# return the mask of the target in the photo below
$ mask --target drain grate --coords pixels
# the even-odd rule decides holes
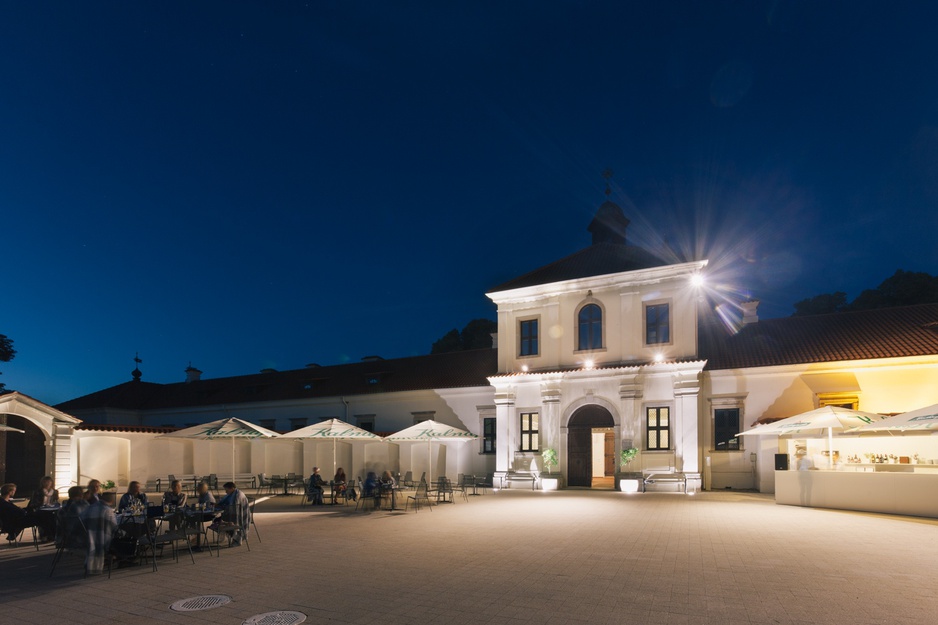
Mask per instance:
[[[295,625],[306,621],[307,615],[300,612],[292,611],[277,611],[260,614],[253,616],[243,621],[242,625]]]
[[[226,595],[204,595],[180,600],[174,603],[170,606],[170,610],[184,612],[206,610],[221,606],[231,602],[231,597]]]

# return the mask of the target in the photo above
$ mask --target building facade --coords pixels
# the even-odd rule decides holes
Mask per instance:
[[[454,476],[464,473],[504,478],[514,471],[550,468],[567,487],[611,487],[620,471],[673,472],[685,475],[689,488],[774,490],[774,455],[792,442],[736,436],[751,426],[833,403],[888,415],[938,402],[938,304],[804,317],[758,320],[757,302],[740,302],[741,326],[727,327],[700,282],[707,272],[707,260],[666,261],[627,241],[628,221],[616,204],[605,202],[588,227],[593,241],[585,249],[491,289],[487,294],[497,307],[498,330],[495,348],[388,360],[372,357],[356,363],[208,379],[190,365],[183,381],[167,384],[144,382],[138,369],[129,381],[51,408],[19,394],[6,395],[0,409],[29,431],[32,454],[46,453],[40,464],[63,487],[95,477],[122,483],[170,474],[307,473],[314,464],[343,466],[353,475],[372,469]],[[279,440],[243,441],[232,454],[229,442],[158,440],[164,429],[204,423],[233,415],[283,433],[333,417],[385,435],[428,418],[475,433],[477,441],[449,444],[337,443]],[[921,437],[915,442],[923,457],[938,458],[938,445]],[[627,468],[620,466],[620,452],[634,447],[638,452]],[[553,449],[559,465],[545,468],[542,453]],[[6,434],[7,457],[21,434]],[[857,444],[843,439],[844,451]]]

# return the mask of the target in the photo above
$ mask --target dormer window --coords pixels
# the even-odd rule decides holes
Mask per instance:
[[[587,304],[581,308],[578,314],[578,350],[593,350],[602,348],[602,310],[597,304]]]

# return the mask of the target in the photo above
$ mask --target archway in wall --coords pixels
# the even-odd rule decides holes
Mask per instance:
[[[581,407],[574,412],[569,421],[567,431],[568,446],[567,451],[567,482],[568,486],[593,487],[594,471],[594,438],[601,437],[602,443],[595,453],[599,454],[599,449],[603,449],[602,467],[607,467],[614,452],[614,419],[607,409],[599,405],[592,404]]]
[[[21,416],[9,414],[6,417],[6,425],[23,430],[23,434],[15,432],[0,432],[0,436],[4,441],[4,459],[0,479],[3,483],[12,482],[18,485],[18,496],[28,496],[38,485],[39,479],[46,474],[46,438],[44,432],[31,421]]]

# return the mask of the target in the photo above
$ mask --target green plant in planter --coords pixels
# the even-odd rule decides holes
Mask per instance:
[[[547,448],[542,453],[542,458],[544,467],[546,472],[549,473],[551,472],[551,466],[554,466],[558,464],[558,457],[556,451],[551,448]]]
[[[115,488],[115,482],[112,480],[107,480],[101,484],[101,488],[105,491],[110,490]]]
[[[633,447],[626,449],[622,449],[620,453],[620,464],[623,469],[626,469],[630,463],[636,456],[638,453],[638,449]]]

